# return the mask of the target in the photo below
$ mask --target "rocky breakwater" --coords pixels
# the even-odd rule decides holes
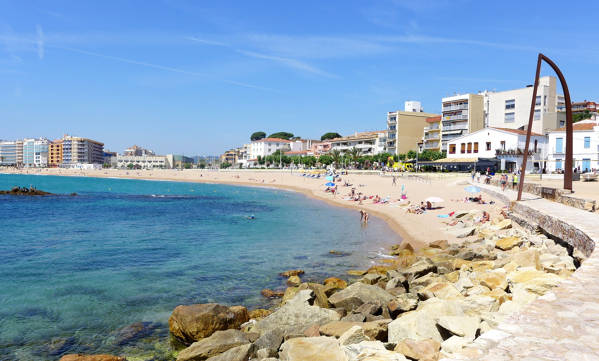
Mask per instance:
[[[33,187],[26,188],[28,187],[14,187],[9,190],[0,190],[0,195],[23,195],[27,196],[54,195],[51,193],[40,190],[37,189],[32,186]]]
[[[491,330],[506,317],[542,296],[575,270],[582,258],[580,254],[569,254],[567,249],[541,234],[530,233],[501,216],[488,222],[480,223],[482,214],[474,211],[460,213],[449,219],[447,232],[463,237],[463,241],[454,243],[441,240],[430,243],[428,247],[416,249],[406,242],[391,248],[394,258],[365,270],[349,270],[350,282],[332,276],[321,283],[301,282],[299,270],[283,274],[289,287],[283,292],[280,305],[273,309],[244,312],[240,305],[233,308],[217,305],[178,306],[171,317],[171,333],[191,345],[178,354],[177,361],[207,360],[214,361],[276,360],[289,361],[304,360],[309,361],[406,360],[432,361],[451,356],[467,356],[471,350],[469,346],[477,337]],[[264,292],[271,298],[279,295]]]

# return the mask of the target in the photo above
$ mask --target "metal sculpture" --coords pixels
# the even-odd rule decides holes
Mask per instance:
[[[544,61],[551,66],[556,73],[562,86],[564,94],[566,110],[566,151],[565,158],[564,181],[564,189],[572,190],[573,155],[573,132],[572,111],[570,95],[564,76],[560,70],[554,62],[543,54],[539,53],[538,58],[530,111],[525,148],[522,165],[517,200],[520,201],[521,199],[525,176],[532,127],[536,100],[536,97],[542,61]]]

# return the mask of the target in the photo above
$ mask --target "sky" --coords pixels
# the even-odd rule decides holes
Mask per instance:
[[[599,31],[592,15],[599,13],[599,1],[529,1],[409,0],[195,1],[191,0],[15,1],[0,0],[0,140],[33,137],[60,138],[64,133],[103,141],[107,149],[120,152],[135,143],[162,154],[173,153],[192,155],[218,154],[249,141],[250,134],[259,130],[269,134],[283,130],[305,138],[318,138],[329,130],[345,135],[353,132],[386,129],[386,112],[403,109],[406,100],[420,100],[426,112],[440,113],[442,97],[458,93],[514,89],[533,83],[537,56],[540,51],[555,61],[565,75],[573,101],[599,100]],[[541,75],[553,75],[547,65]]]

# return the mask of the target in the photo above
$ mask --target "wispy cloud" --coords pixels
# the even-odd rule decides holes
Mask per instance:
[[[44,59],[44,35],[42,27],[39,25],[36,26],[37,38],[37,50],[38,56],[40,59]]]

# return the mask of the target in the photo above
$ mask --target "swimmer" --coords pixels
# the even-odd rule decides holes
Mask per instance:
[[[254,220],[255,218],[255,216],[254,215],[250,215],[250,216],[245,217],[250,220]]]

